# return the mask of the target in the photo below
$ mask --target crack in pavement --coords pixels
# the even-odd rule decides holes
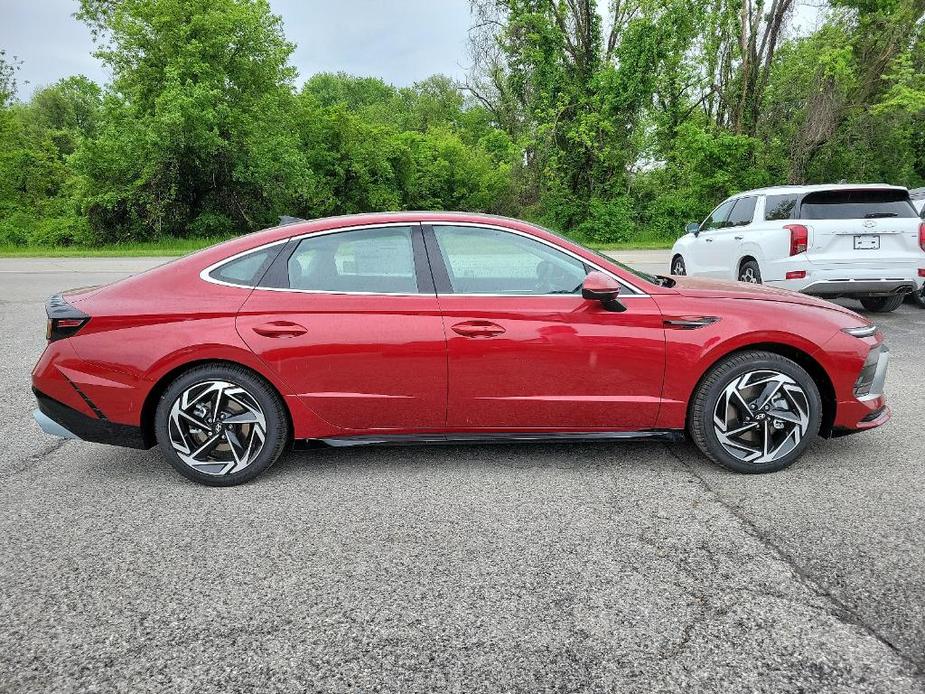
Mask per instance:
[[[41,460],[56,453],[63,447],[71,441],[71,439],[59,438],[48,444],[39,450],[22,458],[18,464],[11,465],[1,470],[0,471],[0,479],[8,479],[24,472],[30,468],[30,464]]]
[[[727,501],[695,468],[668,444],[664,444],[669,455],[687,468],[713,498],[719,504],[740,522],[746,533],[754,538],[777,558],[789,566],[798,581],[814,594],[831,604],[829,614],[844,623],[859,628],[885,646],[912,670],[912,675],[919,679],[925,678],[925,664],[905,653],[875,627],[869,624],[846,603],[837,597],[802,568],[794,557],[775,542],[769,535],[764,532],[736,505]]]

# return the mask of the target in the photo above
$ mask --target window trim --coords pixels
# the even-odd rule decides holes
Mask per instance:
[[[610,271],[568,249],[532,234],[511,228],[477,222],[441,221],[422,222],[422,228],[431,268],[437,288],[437,296],[526,298],[535,297],[549,298],[553,297],[574,299],[579,294],[522,294],[500,293],[456,293],[452,291],[445,260],[436,239],[434,227],[462,227],[483,228],[524,237],[545,245],[577,260],[595,271],[602,272],[633,293],[619,294],[620,299],[631,298],[645,298],[649,296],[647,293]]]
[[[278,259],[279,252],[283,249],[279,249],[276,256],[272,258],[254,284],[236,283],[226,281],[211,276],[211,273],[225,265],[235,261],[250,254],[263,251],[286,242],[288,240],[281,240],[252,248],[230,256],[208,266],[200,272],[200,278],[205,281],[213,284],[235,288],[252,290],[257,287]]]
[[[383,223],[343,227],[302,234],[278,240],[231,256],[209,266],[200,273],[200,278],[207,282],[220,285],[252,290],[314,294],[364,296],[435,296],[432,277],[429,271],[421,275],[422,266],[418,255],[423,252],[423,243],[419,246],[416,238],[421,232],[421,222],[388,222]],[[400,292],[371,292],[300,289],[288,287],[261,286],[261,282],[271,273],[284,255],[286,264],[302,240],[339,233],[391,227],[405,227],[411,229],[411,236],[414,268],[419,291],[414,293]],[[210,272],[224,264],[235,260],[239,257],[273,246],[292,243],[292,252],[284,254],[279,253],[255,286],[227,283],[209,276]],[[427,256],[422,256],[425,262]]]
[[[572,257],[615,280],[632,293],[620,293],[620,299],[635,298],[649,298],[649,294],[611,271],[561,246],[533,234],[503,226],[477,222],[466,222],[424,220],[420,221],[388,222],[335,228],[288,237],[246,250],[213,263],[200,272],[200,278],[209,283],[254,291],[288,292],[295,293],[359,296],[451,296],[520,298],[537,297],[574,298],[579,295],[569,294],[454,294],[438,291],[435,284],[436,274],[439,269],[431,256],[430,247],[436,245],[435,237],[428,238],[428,230],[435,226],[462,226],[484,228],[513,234],[534,240]],[[278,245],[292,244],[292,253],[303,239],[331,234],[388,227],[411,227],[415,267],[418,272],[424,267],[428,270],[423,277],[418,275],[419,292],[413,293],[346,292],[341,291],[298,289],[287,287],[261,286],[260,282],[270,275],[284,255],[287,264],[291,254],[279,253],[256,286],[232,284],[210,277],[209,273],[221,265],[253,252]],[[433,252],[440,263],[444,262],[438,248]],[[419,265],[418,253],[422,250],[424,265]],[[419,248],[414,241],[418,234],[422,242]]]

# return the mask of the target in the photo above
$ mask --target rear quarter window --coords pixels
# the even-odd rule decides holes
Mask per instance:
[[[911,202],[907,191],[887,189],[880,190],[860,189],[856,190],[821,191],[807,194],[803,199],[800,208],[800,217],[804,219],[835,219],[914,218],[918,216]]]
[[[280,250],[279,246],[255,251],[224,263],[210,272],[208,277],[221,282],[247,287],[253,287],[257,285],[275,255]]]
[[[770,195],[766,197],[765,210],[764,219],[768,221],[783,220],[788,220],[796,218],[796,210],[798,199],[798,195],[787,194],[783,195]]]

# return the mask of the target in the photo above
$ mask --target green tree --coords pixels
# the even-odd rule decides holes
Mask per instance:
[[[80,197],[90,223],[100,239],[111,240],[167,235],[226,233],[264,227],[295,198],[304,197],[314,183],[289,126],[294,72],[287,62],[293,46],[284,39],[280,19],[271,13],[267,0],[122,0],[118,2],[83,0],[79,16],[93,28],[102,45],[96,54],[113,70],[113,84],[104,99],[97,137],[84,140],[72,160],[81,180]]]

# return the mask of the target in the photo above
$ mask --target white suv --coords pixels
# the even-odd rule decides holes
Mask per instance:
[[[744,192],[722,202],[702,224],[688,224],[686,232],[672,247],[671,274],[712,277],[760,283],[827,298],[856,297],[869,311],[890,312],[900,305],[905,294],[920,289],[925,278],[925,225],[918,215],[905,188],[885,185],[815,185],[811,186],[784,186]]]

